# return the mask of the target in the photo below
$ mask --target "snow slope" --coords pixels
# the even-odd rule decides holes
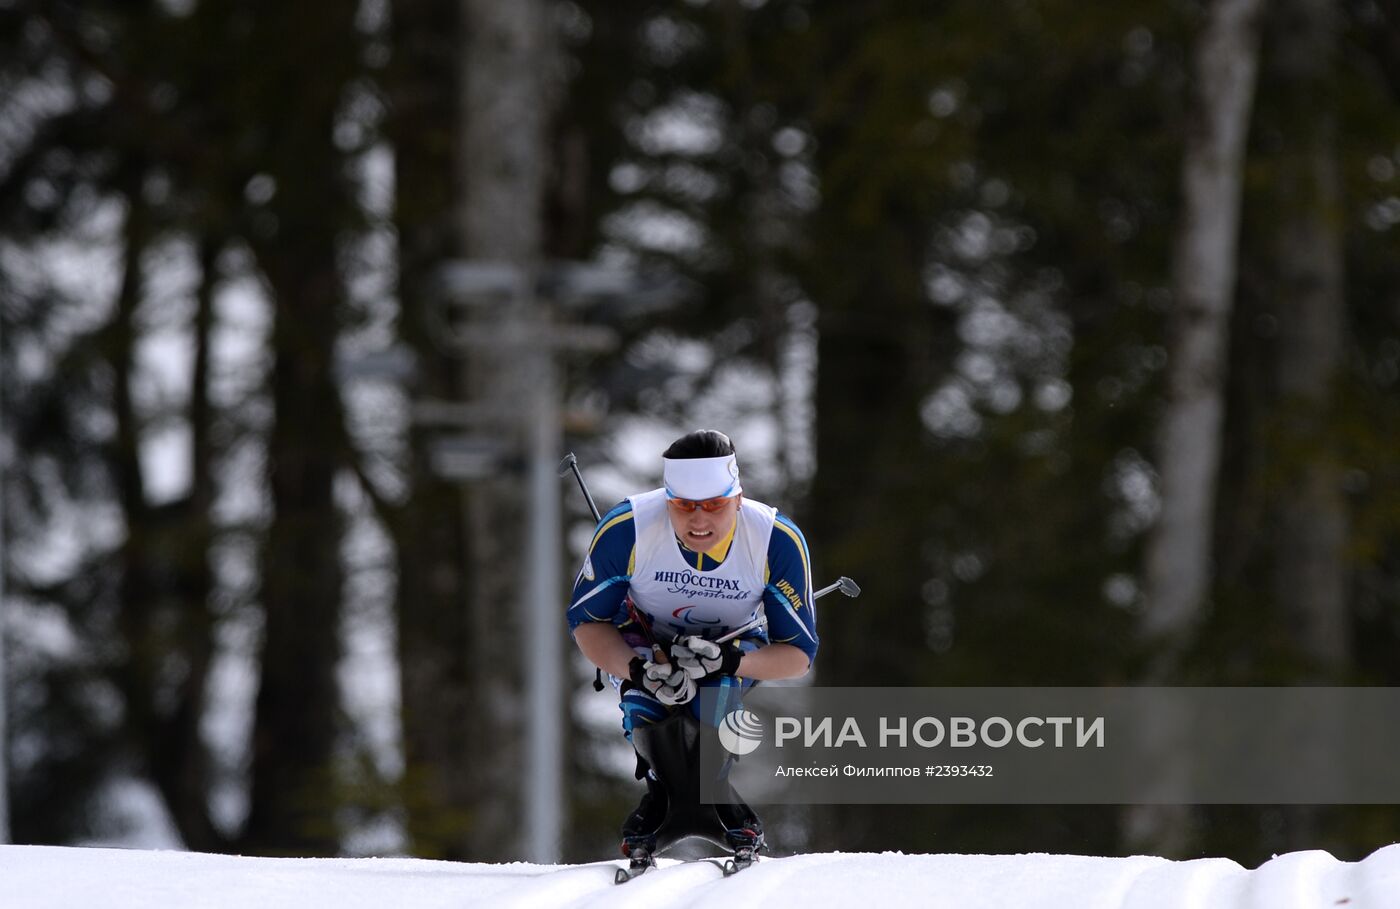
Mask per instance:
[[[727,880],[714,864],[662,862],[660,869],[621,886],[612,883],[617,861],[565,866],[461,864],[410,859],[265,859],[174,852],[17,846],[0,847],[0,909],[337,909],[602,906],[653,909],[668,907],[800,906],[806,909],[839,906],[910,906],[955,909],[1299,909],[1377,909],[1400,906],[1400,844],[1388,846],[1357,863],[1340,862],[1322,851],[1282,854],[1252,871],[1224,858],[1177,862],[1153,857],[1103,858],[1045,854],[1001,855],[812,854],[767,860]]]

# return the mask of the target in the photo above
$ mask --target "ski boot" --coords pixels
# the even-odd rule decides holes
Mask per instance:
[[[646,778],[648,790],[643,796],[638,806],[625,820],[621,830],[622,836],[621,853],[629,859],[629,868],[617,870],[616,883],[622,883],[655,867],[656,833],[666,819],[668,804],[667,792],[661,783],[649,774]]]
[[[764,837],[762,824],[755,813],[747,805],[741,803],[718,806],[717,813],[725,829],[724,839],[734,855],[721,867],[726,877],[748,868],[755,860],[756,854],[764,848]]]

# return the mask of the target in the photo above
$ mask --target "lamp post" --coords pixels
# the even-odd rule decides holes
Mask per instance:
[[[490,351],[507,358],[522,379],[512,384],[518,399],[434,404],[416,409],[430,411],[439,423],[454,424],[467,432],[440,440],[459,459],[436,458],[435,463],[471,465],[455,475],[439,468],[443,476],[463,482],[485,479],[510,460],[508,451],[479,428],[504,412],[519,418],[526,477],[527,522],[520,585],[524,601],[520,657],[531,669],[526,684],[525,768],[530,782],[524,789],[525,857],[536,863],[558,862],[564,817],[564,721],[566,716],[562,554],[561,491],[556,468],[563,449],[561,356],[586,351],[603,351],[616,347],[616,335],[608,328],[563,322],[563,311],[610,304],[633,313],[668,306],[680,290],[673,282],[643,278],[628,269],[573,262],[547,263],[533,279],[511,263],[461,260],[447,263],[438,271],[437,294],[444,305],[476,312],[476,318],[443,318],[444,339],[461,353]]]
[[[7,680],[6,642],[6,623],[8,612],[5,606],[5,571],[7,550],[5,544],[5,484],[9,459],[10,433],[4,419],[3,398],[4,391],[3,370],[0,367],[0,844],[10,843],[10,827],[8,791]],[[3,350],[3,316],[0,314],[0,350]]]

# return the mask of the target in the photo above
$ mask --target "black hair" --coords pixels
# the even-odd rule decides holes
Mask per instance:
[[[728,436],[716,430],[697,430],[676,439],[663,454],[663,458],[676,460],[723,457],[735,454],[735,448]]]

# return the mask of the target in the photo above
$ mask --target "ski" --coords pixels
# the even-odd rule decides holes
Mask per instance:
[[[756,863],[757,859],[752,849],[742,848],[736,850],[733,856],[727,859],[713,858],[705,858],[686,861],[680,864],[712,864],[721,871],[724,877],[732,876]],[[615,883],[620,884],[625,883],[657,867],[654,856],[639,849],[633,849],[634,854],[627,868],[617,868],[615,875]]]
[[[632,848],[629,853],[629,867],[617,869],[615,876],[615,884],[622,884],[656,867],[655,859],[650,850],[643,847],[638,846]]]
[[[749,867],[754,863],[756,858],[753,849],[749,847],[741,847],[736,849],[732,858],[723,863],[722,868],[724,876],[729,877]]]
[[[655,864],[640,864],[634,863],[627,868],[618,868],[615,874],[615,884],[623,884],[635,878],[656,867]]]

